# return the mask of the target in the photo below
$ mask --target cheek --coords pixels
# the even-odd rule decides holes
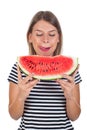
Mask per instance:
[[[55,45],[59,43],[59,39],[57,38],[54,39],[53,40],[52,38],[51,43],[55,44]]]
[[[57,44],[59,41],[59,34],[58,37],[56,38]]]
[[[33,38],[32,43],[34,48],[37,48],[40,43],[39,39]]]
[[[37,41],[36,37],[32,34],[30,34],[29,37],[29,42],[31,43],[35,43]]]
[[[32,39],[32,41],[33,43],[38,44],[40,41],[41,40],[35,37]]]
[[[59,41],[59,33],[55,39],[58,44]]]

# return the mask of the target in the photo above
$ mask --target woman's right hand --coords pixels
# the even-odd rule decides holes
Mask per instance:
[[[14,83],[15,82],[10,82],[9,87],[9,105],[8,109],[9,107],[9,112],[12,118],[16,120],[20,118],[23,114],[24,110],[24,103],[26,99],[30,93],[31,89],[36,85],[38,81],[37,79],[33,79],[32,75],[33,76],[31,73],[29,76],[28,76],[24,78],[23,78],[19,67],[17,64],[18,78],[18,84]]]
[[[38,83],[38,79],[33,79],[32,75],[33,77],[33,74],[29,74],[27,77],[23,78],[22,77],[19,66],[17,64],[18,78],[18,96],[20,100],[24,100],[25,102],[25,100],[28,96],[32,88]]]

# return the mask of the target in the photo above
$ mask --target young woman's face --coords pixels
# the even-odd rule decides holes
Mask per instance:
[[[35,50],[37,55],[46,56],[52,56],[56,48],[58,43],[59,43],[59,35],[57,30],[56,27],[55,27],[49,23],[43,20],[41,20],[37,22],[34,26],[32,32],[29,36],[29,40],[30,44],[33,44],[34,50]]]

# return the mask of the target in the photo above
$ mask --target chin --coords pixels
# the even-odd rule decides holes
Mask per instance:
[[[53,55],[43,54],[45,55],[40,55],[43,56],[51,56]]]
[[[45,53],[37,53],[37,55],[44,56],[53,56],[52,52],[51,54],[49,53],[43,52]]]

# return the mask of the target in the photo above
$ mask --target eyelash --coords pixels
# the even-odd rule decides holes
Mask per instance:
[[[36,34],[36,36],[42,36],[44,34]]]
[[[53,37],[54,36],[56,35],[54,34],[49,34],[49,36]],[[36,34],[36,36],[42,36],[44,34]]]
[[[54,34],[49,34],[49,36],[53,37],[54,36],[56,35]]]

